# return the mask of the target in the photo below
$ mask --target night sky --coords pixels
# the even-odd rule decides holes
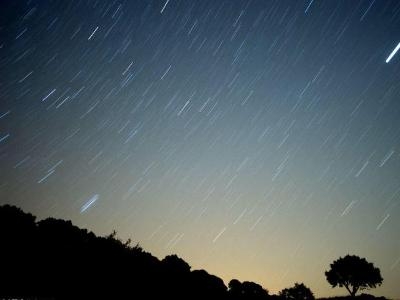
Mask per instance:
[[[400,299],[400,53],[393,52],[400,41],[400,1],[371,0],[359,1],[281,1],[175,1],[0,1],[0,204],[13,204],[42,218],[50,216],[67,219],[100,235],[110,234],[114,228],[122,239],[130,238],[160,259],[175,252],[195,269],[203,268],[228,282],[232,278],[257,282],[273,293],[303,281],[318,296],[347,294],[344,289],[332,289],[323,274],[332,261],[347,254],[360,255],[380,268],[384,282],[373,294]]]

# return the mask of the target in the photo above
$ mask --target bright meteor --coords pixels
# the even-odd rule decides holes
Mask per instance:
[[[389,63],[390,61],[400,48],[400,43],[398,43],[398,44],[388,57],[386,60],[386,63]]]
[[[90,207],[98,200],[99,196],[100,195],[96,194],[94,195],[81,207],[81,211],[79,212],[83,213]]]

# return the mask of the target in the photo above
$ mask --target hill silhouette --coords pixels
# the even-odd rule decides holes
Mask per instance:
[[[118,239],[115,232],[105,237],[100,237],[91,232],[73,225],[71,221],[49,218],[37,222],[35,216],[11,205],[2,205],[0,209],[0,299],[18,298],[25,299],[158,299],[210,299],[232,300],[241,299],[297,300],[296,293],[290,293],[291,289],[286,289],[279,295],[269,295],[268,291],[256,283],[247,281],[243,282],[233,279],[227,287],[221,279],[203,270],[192,270],[189,264],[176,255],[168,255],[162,261],[142,249],[139,245],[131,246],[130,241],[124,242]],[[310,290],[307,297],[301,300],[314,299]],[[366,300],[373,300],[374,296],[364,296]],[[304,285],[297,285],[307,289]]]

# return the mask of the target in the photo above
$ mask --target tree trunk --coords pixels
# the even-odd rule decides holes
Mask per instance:
[[[354,298],[355,297],[358,290],[358,287],[357,286],[353,287],[353,288],[351,292],[351,297]]]

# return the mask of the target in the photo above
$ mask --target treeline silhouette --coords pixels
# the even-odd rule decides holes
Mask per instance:
[[[314,300],[314,294],[303,284],[297,284],[293,287],[282,290],[278,295],[270,295],[266,289],[254,282],[231,280],[227,287],[221,279],[202,270],[192,270],[187,262],[175,255],[170,255],[161,260],[146,252],[139,245],[131,246],[130,241],[124,242],[118,239],[115,232],[105,237],[98,237],[93,233],[75,226],[71,222],[60,219],[49,218],[37,222],[35,216],[11,205],[2,205],[0,211],[0,299],[22,298],[26,299],[162,299],[206,299],[237,300],[241,299],[296,300]],[[373,300],[374,296],[364,295],[366,300]]]

